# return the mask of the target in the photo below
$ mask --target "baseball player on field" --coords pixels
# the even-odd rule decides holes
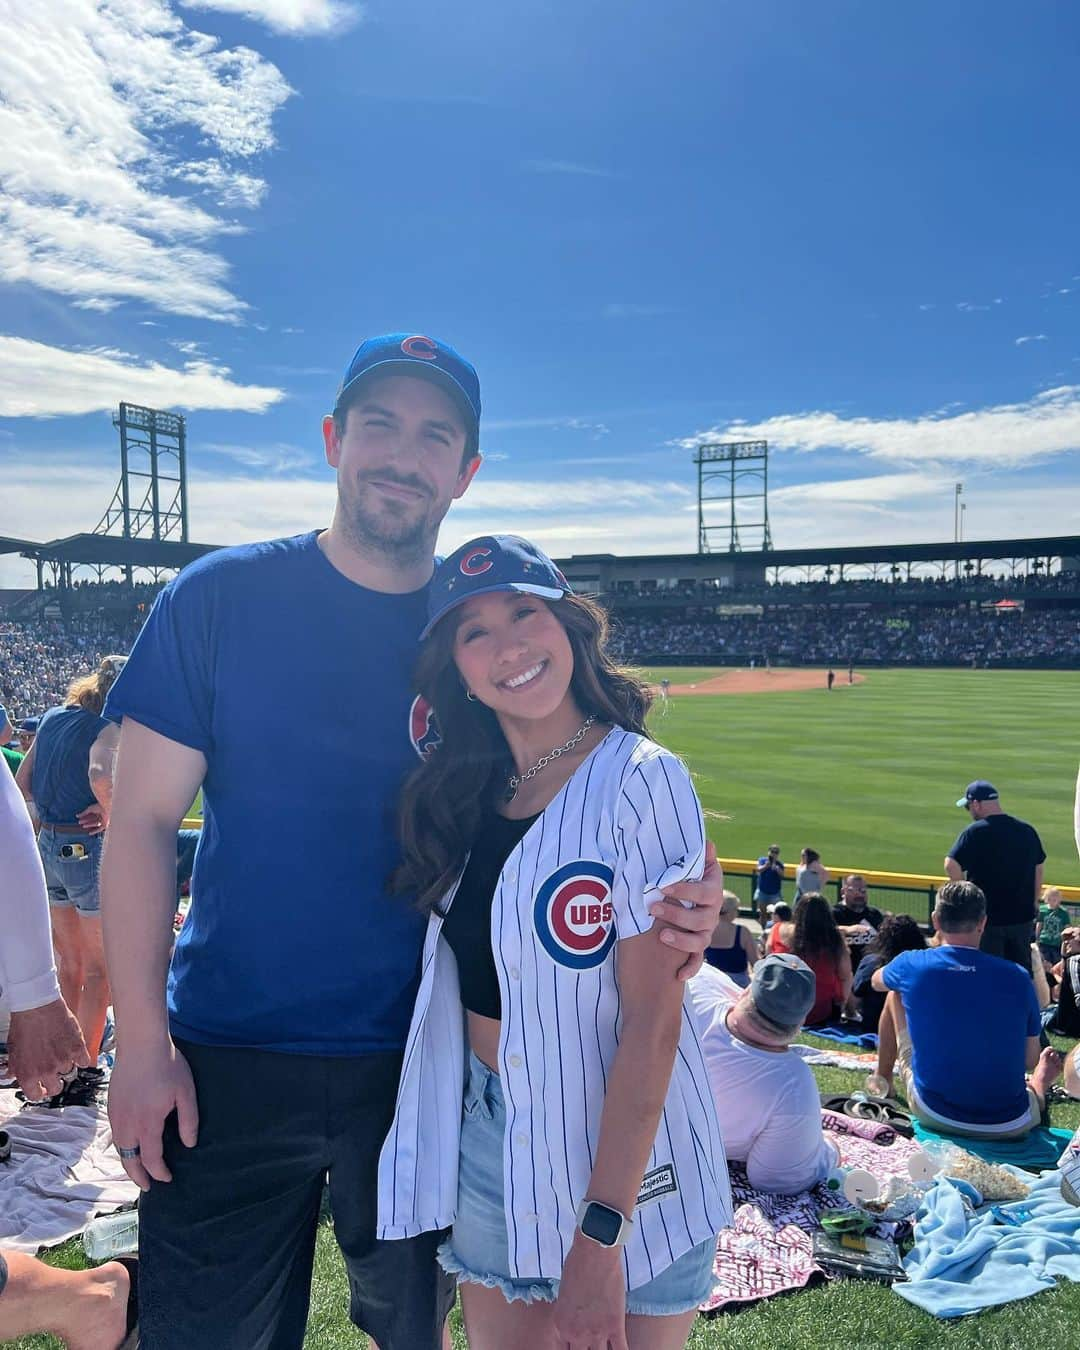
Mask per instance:
[[[407,1040],[394,1120],[379,1163],[379,1233],[388,1240],[453,1226],[438,1259],[459,1280],[470,1350],[504,1350],[508,1346],[674,1350],[685,1345],[698,1306],[710,1292],[716,1235],[732,1215],[724,1152],[695,1026],[677,972],[682,960],[654,932],[649,909],[663,886],[700,875],[706,855],[702,813],[685,766],[644,734],[650,692],[608,656],[603,610],[572,592],[560,570],[532,543],[506,535],[477,538],[453,553],[435,572],[417,679],[443,737],[404,789],[401,814],[403,861],[396,882],[429,913],[419,990]]]

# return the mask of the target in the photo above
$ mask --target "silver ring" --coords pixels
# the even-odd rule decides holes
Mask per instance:
[[[117,1151],[121,1159],[126,1160],[137,1158],[140,1156],[141,1150],[139,1146],[135,1145],[134,1147],[128,1148],[117,1146]]]

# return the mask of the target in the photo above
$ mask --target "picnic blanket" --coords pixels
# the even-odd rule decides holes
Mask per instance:
[[[12,1091],[0,1091],[0,1125],[12,1139],[11,1161],[0,1167],[0,1247],[31,1255],[43,1247],[54,1245],[80,1233],[95,1215],[114,1211],[137,1200],[139,1190],[124,1172],[114,1148],[105,1108],[76,1106],[54,1109],[20,1106]]]
[[[842,1051],[831,1051],[798,1043],[790,1045],[790,1051],[796,1054],[806,1062],[813,1065],[838,1067],[867,1073],[875,1071],[877,1058],[875,1053],[869,1052],[858,1054]]]
[[[915,1120],[914,1125],[916,1140],[931,1144],[953,1144],[989,1162],[1004,1163],[1035,1172],[1054,1167],[1072,1138],[1072,1132],[1066,1129],[1040,1126],[1022,1138],[1009,1140],[977,1139],[946,1134]]]
[[[848,1024],[834,1022],[820,1026],[804,1028],[807,1034],[842,1043],[860,1046],[864,1049],[876,1050],[878,1043],[878,1034],[867,1032],[863,1033],[852,1031]]]
[[[915,1245],[903,1263],[910,1282],[893,1285],[896,1294],[940,1319],[957,1317],[1027,1297],[1054,1286],[1056,1276],[1080,1283],[1080,1211],[1061,1197],[1061,1173],[1055,1169],[1043,1172],[1033,1183],[1027,1199],[993,1207],[1022,1220],[1020,1227],[1002,1223],[989,1207],[974,1212],[960,1190],[949,1178],[942,1178],[929,1190],[916,1218]]]
[[[700,1311],[709,1313],[803,1287],[824,1276],[812,1257],[812,1234],[819,1229],[819,1211],[853,1208],[842,1194],[821,1184],[794,1195],[767,1194],[750,1187],[744,1165],[732,1161],[729,1171],[735,1215],[734,1223],[718,1236],[713,1289]],[[882,1123],[854,1119],[822,1110],[822,1128],[837,1146],[841,1166],[866,1168],[884,1185],[892,1175],[906,1175],[908,1160],[919,1148]],[[877,1236],[893,1236],[896,1225],[881,1222],[871,1231]]]

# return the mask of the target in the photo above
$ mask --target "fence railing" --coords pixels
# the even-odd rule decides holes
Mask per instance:
[[[937,890],[948,879],[942,875],[895,873],[857,867],[831,868],[832,877],[827,888],[839,904],[842,879],[854,873],[864,876],[867,884],[868,903],[888,912],[909,914],[923,924],[929,924]],[[754,876],[757,866],[756,860],[721,858],[719,862],[724,871],[726,887],[740,897],[740,906],[748,912],[757,913],[753,902]],[[1073,906],[1080,906],[1080,887],[1060,886],[1061,894],[1074,922],[1079,918]],[[783,898],[791,903],[794,889],[790,886]]]

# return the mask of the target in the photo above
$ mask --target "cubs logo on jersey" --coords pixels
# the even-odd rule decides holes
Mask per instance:
[[[409,729],[410,740],[420,759],[424,759],[441,743],[441,737],[432,707],[423,696],[418,694],[411,705],[409,717],[410,724]]]
[[[594,860],[575,860],[560,867],[546,879],[538,889],[534,904],[534,927],[544,949],[557,964],[579,971],[593,968],[603,963],[616,939],[611,891],[614,877],[611,867]]]

